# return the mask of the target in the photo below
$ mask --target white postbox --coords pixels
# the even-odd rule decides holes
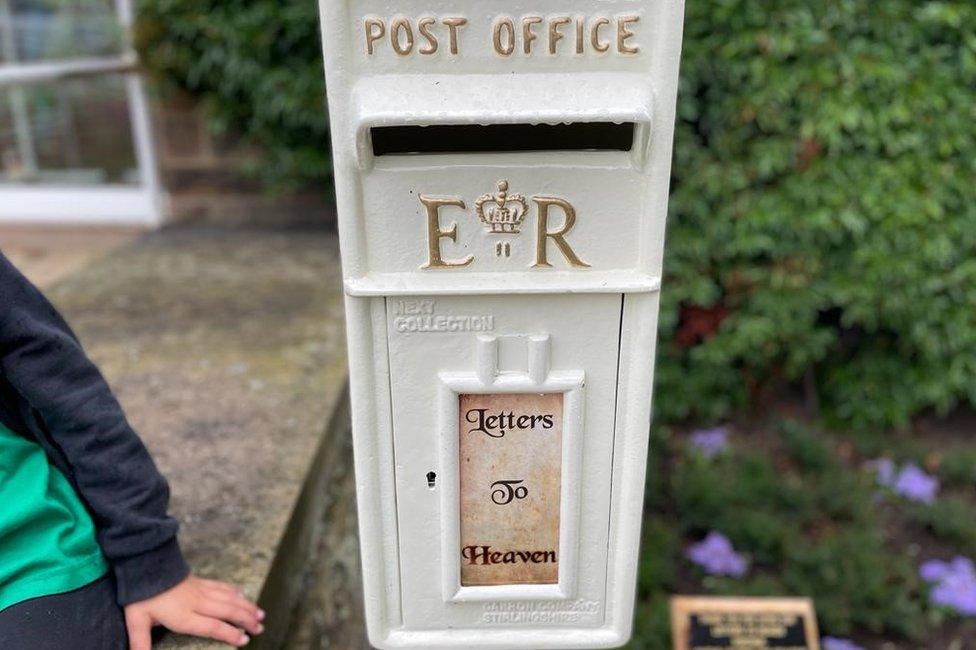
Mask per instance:
[[[371,642],[380,648],[593,648],[622,646],[632,627],[683,6],[682,0],[458,0],[452,3],[411,0],[320,0],[346,300],[356,477],[367,625]]]

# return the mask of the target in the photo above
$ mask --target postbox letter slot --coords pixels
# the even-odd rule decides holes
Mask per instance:
[[[403,154],[522,152],[531,151],[631,151],[634,145],[635,123],[591,122],[575,122],[567,124],[507,124],[471,125],[393,126],[372,127],[370,131],[373,153],[377,156]]]

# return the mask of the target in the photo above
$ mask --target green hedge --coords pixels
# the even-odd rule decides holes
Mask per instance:
[[[663,316],[658,410],[670,416],[720,417],[775,378],[797,379],[808,370],[827,414],[861,425],[903,424],[910,415],[930,406],[948,408],[960,399],[976,399],[976,7],[970,0],[944,2],[843,0],[719,0],[689,3],[681,88]]]
[[[273,186],[319,184],[327,190],[331,187],[331,165],[317,2],[313,0],[137,0],[138,16],[134,36],[144,64],[158,77],[189,91],[204,102],[216,130],[236,132],[263,149],[266,159],[257,171]]]
[[[924,408],[948,409],[961,400],[976,402],[976,7],[971,0],[924,1],[914,0],[713,0],[688,3],[662,316],[656,409],[658,418],[715,420],[747,405],[769,386],[800,382],[815,393],[826,417],[857,426],[902,425]],[[217,123],[238,129],[269,152],[265,171],[272,180],[326,183],[329,168],[316,6],[314,0],[141,0],[140,43],[147,65],[207,100]]]

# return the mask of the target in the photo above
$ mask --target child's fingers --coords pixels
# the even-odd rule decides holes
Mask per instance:
[[[125,617],[129,646],[129,650],[151,650],[151,636],[152,620],[146,615],[126,613]]]
[[[231,603],[214,600],[206,600],[197,607],[197,612],[202,615],[215,618],[232,623],[239,627],[243,628],[252,634],[259,634],[263,631],[263,627],[259,621],[254,609]]]
[[[225,582],[213,580],[201,580],[203,586],[209,590],[226,593],[232,595],[240,595],[240,590],[232,585]]]
[[[193,615],[177,627],[171,628],[176,632],[209,638],[238,647],[245,645],[250,641],[249,637],[237,628],[223,621],[207,616]]]
[[[214,592],[207,593],[207,599],[215,601],[225,603],[242,608],[248,611],[259,620],[263,619],[264,615],[263,611],[255,604],[243,596],[236,592],[229,594],[225,592]]]

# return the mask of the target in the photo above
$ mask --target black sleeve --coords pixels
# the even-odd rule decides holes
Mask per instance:
[[[177,522],[167,514],[169,489],[143,444],[128,423],[121,408],[96,366],[87,358],[74,334],[53,306],[0,252],[0,372],[30,406],[40,415],[54,443],[63,451],[78,491],[92,512],[98,531],[98,541],[114,570],[118,586],[118,602],[123,605],[149,598],[177,584],[190,572],[176,543]]]

